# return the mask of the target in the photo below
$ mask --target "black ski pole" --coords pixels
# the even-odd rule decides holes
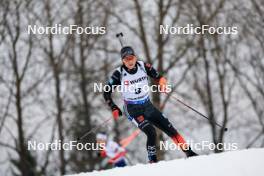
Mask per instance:
[[[111,117],[107,119],[97,126],[96,126],[90,130],[85,133],[81,136],[77,138],[77,141],[79,141],[83,139],[90,134],[96,131],[98,130],[96,129],[98,129],[105,124],[106,124],[113,118]]]
[[[206,116],[197,110],[190,106],[185,103],[179,99],[174,95],[172,94],[171,96],[176,100],[183,105],[187,107],[201,116],[205,118],[216,125],[222,128],[224,127],[213,120],[211,119],[210,119]],[[224,128],[224,131],[228,131],[228,128]],[[168,96],[168,93],[167,92],[163,92],[166,93]]]
[[[116,36],[119,40],[121,47],[125,46],[124,45],[123,38],[123,33],[121,32],[119,33],[117,33]]]

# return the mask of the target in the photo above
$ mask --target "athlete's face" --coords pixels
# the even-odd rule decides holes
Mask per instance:
[[[133,69],[135,67],[137,59],[136,56],[130,55],[127,56],[123,59],[122,60],[125,66],[129,69]]]

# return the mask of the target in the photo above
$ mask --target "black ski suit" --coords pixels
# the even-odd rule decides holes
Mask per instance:
[[[154,107],[149,98],[140,101],[136,101],[137,103],[134,103],[135,101],[130,102],[131,101],[124,101],[124,111],[128,119],[131,121],[146,134],[147,138],[147,147],[148,157],[150,162],[157,162],[156,149],[156,131],[154,127],[155,126],[164,132],[173,139],[174,143],[181,143],[179,142],[185,143],[184,139],[180,135],[177,131],[169,121],[156,107]],[[141,60],[141,65],[138,61],[134,69],[128,70],[123,64],[120,69],[115,70],[112,75],[107,84],[111,87],[112,85],[114,90],[115,86],[121,85],[121,81],[122,81],[121,77],[129,74],[133,75],[138,73],[139,69],[145,70],[146,74],[150,77],[158,81],[162,77],[150,64],[144,63]],[[116,107],[116,106],[111,97],[112,90],[104,92],[104,98],[110,107]],[[187,150],[183,150],[187,156],[191,156],[196,155],[190,148]],[[122,73],[124,68],[126,74],[122,75]]]

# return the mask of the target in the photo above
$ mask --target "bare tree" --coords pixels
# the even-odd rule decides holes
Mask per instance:
[[[69,58],[69,63],[73,66],[69,68],[75,72],[69,76],[73,81],[73,83],[78,90],[78,95],[75,97],[78,99],[77,104],[72,105],[75,112],[76,118],[73,119],[73,122],[70,128],[70,133],[72,133],[75,138],[82,135],[86,131],[91,130],[93,126],[92,115],[95,113],[92,108],[96,108],[93,101],[96,97],[91,89],[92,82],[99,79],[98,72],[100,72],[100,68],[96,67],[93,62],[95,55],[96,50],[95,49],[96,46],[101,37],[101,35],[91,36],[84,34],[79,35],[74,35],[70,36],[71,48],[67,54]],[[97,14],[98,18],[94,20],[92,16],[97,13],[93,9],[100,10],[99,2],[78,0],[76,3],[76,11],[72,12],[75,14],[74,17],[75,24],[79,26],[91,26],[98,23],[98,26],[106,26],[108,19],[107,13],[101,12]],[[88,170],[94,170],[95,166],[98,162],[98,158],[93,151],[78,151],[74,150],[71,154],[70,162],[73,170],[85,171]],[[92,134],[80,142],[86,143],[91,142],[89,143],[95,142],[95,136],[96,135]]]
[[[249,49],[249,52],[242,56],[237,55],[237,58],[228,61],[228,62],[234,71],[235,76],[248,99],[251,104],[253,112],[255,113],[256,118],[256,122],[252,123],[253,122],[248,121],[251,125],[247,126],[247,128],[251,128],[257,124],[260,127],[254,130],[256,134],[252,135],[252,134],[248,135],[251,137],[246,146],[248,148],[258,145],[258,146],[263,147],[264,143],[263,141],[264,127],[264,114],[263,110],[262,105],[264,101],[264,93],[263,89],[264,85],[264,67],[263,56],[264,44],[263,46],[264,36],[262,30],[264,26],[263,25],[264,18],[263,17],[263,9],[264,5],[263,2],[256,0],[252,0],[250,4],[251,4],[253,9],[243,8],[244,13],[240,20],[243,25],[243,31],[242,29],[243,36],[240,37],[240,41],[243,45]]]
[[[3,56],[7,58],[6,66],[11,70],[11,77],[1,77],[4,83],[10,94],[8,100],[5,113],[4,114],[4,118],[1,125],[1,130],[4,126],[5,118],[10,117],[15,120],[17,129],[17,138],[12,135],[15,145],[7,144],[2,143],[2,145],[15,151],[19,157],[18,159],[12,157],[10,160],[16,168],[13,169],[13,174],[18,174],[17,169],[21,175],[37,175],[37,163],[36,159],[31,152],[27,150],[26,142],[27,140],[27,136],[25,132],[25,126],[26,116],[24,112],[25,108],[24,103],[25,97],[29,96],[31,92],[26,92],[25,85],[27,82],[26,77],[29,70],[29,66],[31,62],[32,57],[33,43],[32,36],[29,35],[25,37],[22,31],[22,21],[27,20],[23,16],[27,7],[27,3],[31,3],[29,1],[25,3],[21,1],[17,1],[13,2],[6,2],[4,7],[9,11],[5,13],[5,26],[6,34],[4,38],[4,47],[7,47],[7,55]],[[10,111],[14,104],[15,109],[15,113],[13,115]],[[22,46],[24,53],[19,53]],[[12,141],[10,137],[9,142]],[[24,44],[27,47],[23,47]]]
[[[48,60],[49,65],[51,69],[54,82],[54,86],[53,84],[54,89],[56,110],[56,118],[58,133],[58,140],[60,140],[62,145],[65,141],[65,139],[64,120],[63,115],[64,109],[62,93],[62,79],[63,67],[65,59],[63,54],[64,54],[67,49],[67,41],[61,41],[61,49],[59,49],[53,45],[56,45],[56,39],[54,35],[50,33],[49,33],[47,37],[47,43],[45,46],[44,43],[40,43],[41,47],[42,48],[45,55],[44,55]],[[52,26],[56,24],[55,20],[60,20],[62,21],[64,19],[59,19],[55,18],[57,13],[58,13],[58,9],[53,8],[53,4],[54,2],[49,0],[45,0],[43,5],[44,15],[46,16],[36,16],[38,19],[46,21],[48,26]],[[60,170],[60,174],[62,175],[66,173],[66,165],[65,152],[63,148],[59,150]],[[44,17],[44,19],[41,18]]]

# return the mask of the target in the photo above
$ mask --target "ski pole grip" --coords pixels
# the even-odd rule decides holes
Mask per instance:
[[[121,32],[119,33],[117,33],[116,36],[117,38],[122,37],[123,37],[123,33]]]
[[[119,33],[117,33],[116,36],[119,40],[121,47],[123,47],[123,43],[124,43],[122,39],[123,39],[123,33],[121,32]]]

